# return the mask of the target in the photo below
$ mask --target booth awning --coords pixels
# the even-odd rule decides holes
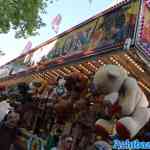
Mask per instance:
[[[140,0],[126,0],[107,10],[91,18],[77,26],[47,41],[39,46],[35,48],[31,51],[13,60],[0,68],[0,70],[3,70],[3,74],[0,73],[0,85],[8,85],[15,84],[22,81],[29,82],[34,79],[45,80],[52,82],[57,76],[62,75],[66,75],[74,71],[83,72],[87,76],[92,75],[100,65],[110,64],[110,63],[119,65],[125,68],[129,74],[137,79],[139,84],[149,96],[150,90],[150,81],[148,64],[149,60],[149,49],[150,45],[149,34],[150,22],[148,17],[150,13],[150,9],[146,4],[146,0],[142,1],[142,4]],[[142,57],[145,61],[140,58]]]

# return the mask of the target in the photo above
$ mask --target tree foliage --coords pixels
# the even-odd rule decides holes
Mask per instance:
[[[0,33],[7,33],[11,30],[9,29],[14,29],[16,32],[15,37],[18,38],[24,37],[25,38],[31,35],[34,35],[38,33],[37,30],[41,28],[41,27],[45,25],[45,23],[43,23],[41,16],[42,13],[45,13],[45,9],[47,5],[48,0],[0,0]]]

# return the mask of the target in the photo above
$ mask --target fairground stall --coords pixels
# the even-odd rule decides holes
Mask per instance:
[[[75,72],[79,74],[83,74],[84,78],[88,79],[92,77],[99,67],[108,64],[115,64],[122,67],[127,71],[128,75],[133,77],[137,80],[139,85],[142,89],[146,95],[149,100],[150,98],[150,5],[147,0],[125,0],[113,7],[102,12],[80,24],[49,40],[36,47],[31,51],[27,53],[22,55],[1,67],[0,78],[0,85],[8,88],[13,87],[19,83],[22,82],[29,84],[33,81],[38,81],[42,83],[42,92],[36,97],[49,98],[45,93],[47,92],[50,85],[53,86],[56,84],[58,77],[62,77],[67,76]],[[57,130],[66,127],[56,127],[55,120],[54,125],[49,132],[59,132],[61,132]],[[32,130],[35,130],[39,123],[35,117],[32,128]],[[31,133],[24,131],[23,132],[24,135],[30,135],[28,136],[22,136],[24,141],[30,137]],[[42,125],[41,130],[45,130],[43,126],[47,126],[47,120],[43,119],[44,125]],[[71,124],[67,123],[66,126]],[[87,148],[83,148],[84,150]]]

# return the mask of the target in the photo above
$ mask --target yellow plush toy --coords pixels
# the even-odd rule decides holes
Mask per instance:
[[[145,124],[149,121],[150,117],[150,109],[148,108],[149,104],[147,99],[145,95],[138,85],[136,79],[133,78],[128,76],[126,71],[122,68],[116,65],[110,65],[112,64],[101,67],[95,74],[94,79],[94,84],[96,88],[99,93],[105,95],[103,102],[106,108],[108,106],[107,111],[108,109],[107,114],[111,116],[111,117],[115,115],[114,114],[118,113],[119,114],[119,118],[115,123],[113,126],[108,120],[103,119],[99,119],[96,123],[96,127],[101,131],[105,131],[105,136],[107,132],[109,133],[110,129],[115,125],[117,133],[120,137],[125,138],[131,138],[135,136]]]

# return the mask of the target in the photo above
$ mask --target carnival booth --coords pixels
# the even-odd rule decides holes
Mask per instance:
[[[3,70],[0,81],[1,86],[5,85],[8,89],[23,82],[29,85],[30,89],[28,93],[32,94],[32,106],[28,114],[32,114],[32,118],[23,120],[28,120],[28,125],[21,130],[17,142],[25,149],[44,149],[45,147],[49,150],[57,146],[69,150],[88,150],[96,147],[99,149],[101,145],[106,146],[109,150],[113,145],[113,138],[137,139],[149,139],[142,133],[150,132],[150,128],[148,123],[150,115],[149,109],[150,91],[150,5],[147,0],[126,0],[113,7],[89,19],[77,26],[49,40],[27,53],[22,55],[3,66],[0,69]],[[105,114],[102,99],[109,99],[116,102],[114,99],[118,99],[118,97],[123,99],[126,98],[128,103],[121,108],[128,108],[128,113],[123,113],[127,115],[120,116],[120,108],[117,104],[113,108],[111,102],[111,112],[117,112],[117,116],[111,115],[111,117]],[[128,99],[132,102],[131,106],[137,110],[135,103],[140,107],[145,107],[135,113],[133,117],[130,113],[134,114],[133,110],[126,106],[130,106]],[[114,83],[115,90],[110,89],[106,98],[104,98],[105,92],[101,95],[102,91],[108,91],[112,83]],[[139,116],[142,114],[145,114],[144,120],[138,122],[135,116]],[[140,95],[142,95],[138,103],[134,101]],[[110,81],[116,79],[120,85],[120,88],[115,82]],[[129,125],[131,120],[134,121],[134,127]],[[130,83],[122,82],[129,78]],[[130,94],[129,98],[126,94],[127,89]],[[111,80],[105,80],[110,75]],[[121,97],[120,91],[125,91]],[[107,121],[113,122],[113,127]],[[134,96],[130,97],[132,94],[138,96],[135,98]],[[133,89],[138,89],[135,94]],[[129,117],[129,120],[123,117]],[[125,125],[127,122],[129,126]]]

